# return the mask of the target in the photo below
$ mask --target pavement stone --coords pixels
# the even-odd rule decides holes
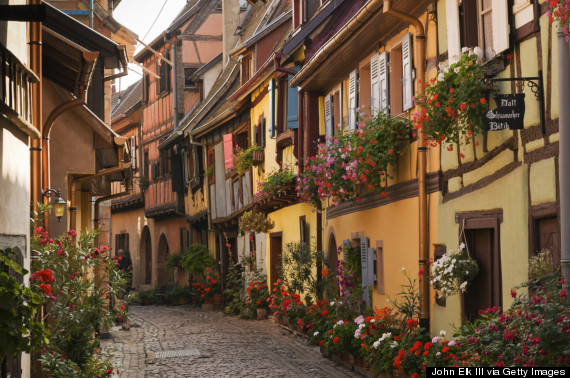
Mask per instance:
[[[192,306],[167,307],[163,306],[144,306],[130,305],[129,321],[133,325],[128,332],[118,327],[111,329],[114,338],[102,341],[102,347],[105,352],[111,354],[111,360],[119,366],[120,377],[133,378],[152,377],[362,377],[357,373],[323,356],[316,346],[308,345],[306,339],[296,336],[276,325],[271,320],[245,320],[225,316],[220,312],[207,312]],[[161,357],[162,352],[176,351],[187,356],[173,357]]]

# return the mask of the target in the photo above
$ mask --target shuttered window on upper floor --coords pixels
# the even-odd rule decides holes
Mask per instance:
[[[462,47],[468,47],[472,48],[479,47],[483,52],[483,58],[490,59],[509,48],[509,38],[510,30],[508,14],[508,0],[446,0],[446,14],[448,45],[448,55],[452,60],[456,60],[460,56]]]
[[[159,58],[157,61],[157,71],[160,75],[160,79],[158,79],[157,91],[157,95],[167,92],[171,90],[171,73],[172,69],[170,65],[166,62]],[[170,54],[168,50],[163,54],[165,58],[170,60]]]

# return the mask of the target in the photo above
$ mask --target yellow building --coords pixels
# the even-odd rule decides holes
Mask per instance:
[[[558,159],[559,149],[557,84],[558,76],[556,38],[556,28],[549,23],[545,5],[527,1],[518,1],[511,7],[507,1],[477,2],[464,2],[460,5],[454,0],[437,2],[439,61],[456,60],[463,47],[479,48],[490,79],[504,79],[492,83],[500,94],[525,94],[524,129],[491,131],[476,137],[473,143],[461,146],[461,151],[442,150],[441,166],[443,190],[440,197],[437,222],[438,238],[432,242],[440,244],[441,251],[456,249],[460,242],[465,241],[472,257],[478,262],[480,270],[465,294],[446,297],[445,306],[433,305],[433,330],[452,329],[452,325],[458,326],[466,319],[477,317],[477,310],[495,305],[507,308],[513,302],[509,291],[527,279],[528,258],[543,248],[552,249],[555,265],[560,265],[560,231],[559,218]],[[544,101],[543,109],[536,93],[539,83],[538,76],[542,76]],[[489,96],[491,109],[496,107],[493,96]],[[459,25],[470,25],[462,30]],[[461,159],[458,153],[463,153],[465,158]],[[534,78],[531,82],[522,78]]]

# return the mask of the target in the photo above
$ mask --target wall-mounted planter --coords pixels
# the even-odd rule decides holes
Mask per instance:
[[[253,165],[258,165],[263,163],[264,162],[264,158],[265,156],[264,151],[253,151],[252,159]]]

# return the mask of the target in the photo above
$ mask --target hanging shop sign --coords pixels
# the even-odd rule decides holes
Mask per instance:
[[[496,109],[489,110],[482,115],[482,121],[486,131],[511,130],[518,130],[524,128],[525,99],[525,93],[520,94],[500,94],[494,95],[495,101],[498,106]]]
[[[495,94],[494,97],[498,107],[484,113],[481,117],[483,123],[486,131],[513,130],[524,129],[525,93],[519,93],[517,94]],[[539,104],[539,112],[541,128],[543,135],[545,134],[545,109],[543,85],[542,70],[538,70],[538,77],[502,78],[490,79],[491,84],[498,82],[515,82],[519,83],[521,92],[527,86],[534,95]]]

